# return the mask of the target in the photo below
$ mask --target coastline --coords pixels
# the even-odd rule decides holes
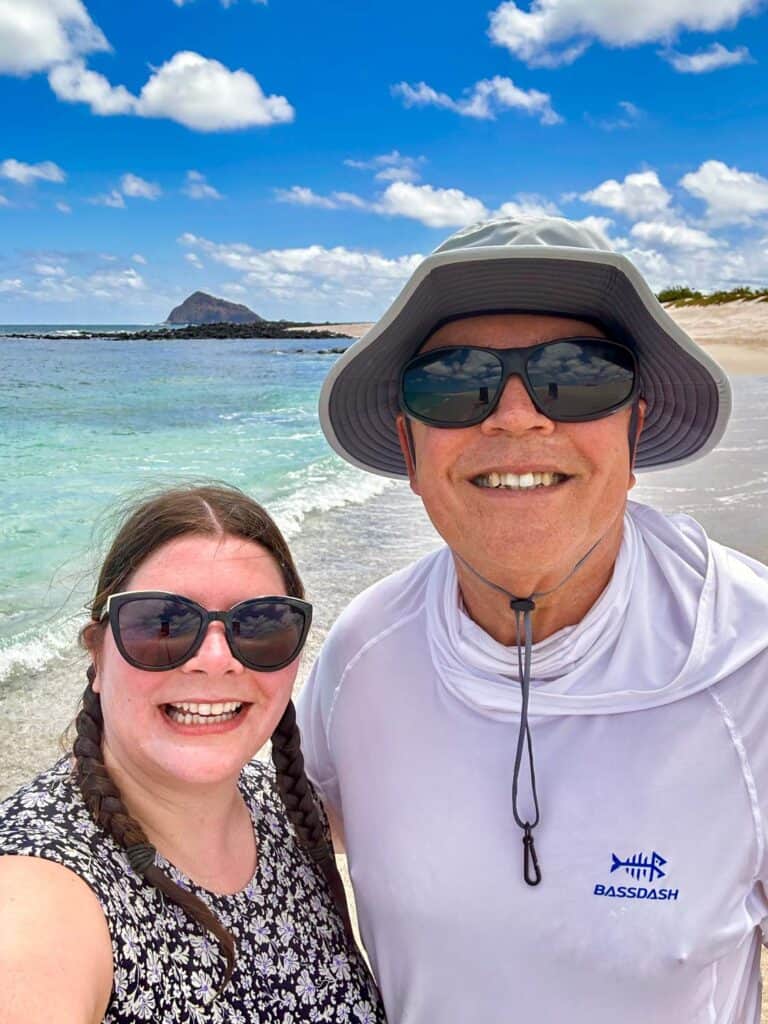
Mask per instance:
[[[665,306],[666,312],[684,330],[730,375],[768,375],[768,302],[736,301],[717,306]],[[306,331],[335,331],[355,339],[361,338],[374,324],[363,322],[348,322],[305,327]]]

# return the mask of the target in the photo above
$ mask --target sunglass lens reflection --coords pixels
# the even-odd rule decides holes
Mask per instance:
[[[577,419],[604,412],[620,405],[631,395],[634,381],[634,368],[629,352],[617,346],[597,341],[590,343],[578,343],[568,342],[548,344],[537,351],[529,358],[526,369],[529,381],[540,409],[556,418]]]
[[[118,623],[120,637],[125,651],[131,660],[142,666],[150,668],[161,668],[182,661],[194,645],[201,627],[201,617],[199,612],[182,602],[166,598],[147,598],[123,604],[119,610]]]
[[[265,669],[273,668],[288,662],[298,654],[305,627],[305,616],[301,610],[279,602],[260,602],[254,601],[244,605],[235,612],[232,623],[234,643],[243,659],[249,666]]]
[[[425,355],[422,360],[407,370],[403,384],[405,402],[409,411],[418,418],[455,424],[468,423],[474,421],[490,408],[494,401],[501,381],[502,369],[500,361],[492,355],[472,347],[457,347],[450,352],[433,356]]]

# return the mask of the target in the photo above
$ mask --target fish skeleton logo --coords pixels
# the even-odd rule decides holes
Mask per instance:
[[[680,894],[679,888],[657,888],[653,883],[667,875],[663,868],[667,864],[667,860],[655,850],[648,854],[639,852],[623,860],[613,852],[609,874],[613,875],[616,871],[625,871],[635,882],[639,881],[645,884],[606,884],[599,882],[594,885],[593,892],[594,896],[631,900],[678,901]]]
[[[612,862],[610,870],[611,874],[616,871],[622,869],[635,880],[641,879],[651,882],[666,876],[661,867],[667,863],[665,858],[654,850],[650,856],[642,853],[637,853],[624,860],[620,859],[616,854],[612,853]]]

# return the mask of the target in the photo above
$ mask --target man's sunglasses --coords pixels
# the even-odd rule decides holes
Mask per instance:
[[[265,596],[242,601],[227,611],[210,611],[190,599],[175,594],[155,591],[118,593],[110,596],[101,620],[108,619],[118,651],[130,665],[146,671],[165,671],[179,666],[195,655],[203,643],[209,624],[215,621],[223,622],[228,643],[233,656],[249,668],[261,671],[275,671],[287,665],[297,657],[303,647],[312,619],[312,605],[295,597]]]
[[[609,415],[629,403],[636,395],[638,374],[635,356],[627,346],[608,340],[575,337],[519,348],[488,348],[458,345],[439,348],[416,356],[406,364],[401,374],[399,392],[401,410],[407,415],[431,426],[450,428],[468,427],[480,423],[494,411],[510,375],[519,375],[535,408],[551,420],[569,422],[593,420]]]

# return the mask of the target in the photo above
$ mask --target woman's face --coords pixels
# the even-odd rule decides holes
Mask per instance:
[[[235,777],[271,735],[289,701],[298,668],[298,659],[276,672],[260,672],[244,666],[230,651],[223,622],[212,622],[196,655],[176,669],[150,673],[127,664],[118,651],[110,628],[103,631],[101,646],[93,652],[97,672],[93,687],[100,695],[103,714],[105,757],[144,785],[151,781],[171,787],[179,783],[216,784]],[[259,544],[238,538],[189,535],[171,541],[147,557],[121,590],[162,590],[190,598],[209,610],[226,610],[246,599],[267,595],[285,595],[286,589],[281,571],[272,555]],[[184,704],[233,704],[243,705],[236,717],[207,724],[186,724],[176,721]]]

